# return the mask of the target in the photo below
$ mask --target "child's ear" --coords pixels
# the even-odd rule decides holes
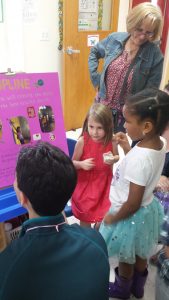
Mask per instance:
[[[144,124],[143,134],[145,135],[146,134],[152,131],[153,127],[154,127],[151,121],[146,121]]]
[[[21,205],[22,206],[26,208],[27,208],[28,200],[28,199],[25,194],[21,191],[19,191],[19,201]]]

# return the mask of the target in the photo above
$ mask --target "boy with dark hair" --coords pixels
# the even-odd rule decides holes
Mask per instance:
[[[58,148],[45,142],[40,142],[35,145],[22,148],[19,154],[16,169],[16,177],[14,186],[19,202],[28,210],[29,218],[23,225],[19,239],[12,242],[0,255],[0,300],[7,300],[13,299],[36,300],[44,300],[48,299],[53,300],[104,300],[108,299],[109,264],[107,257],[107,250],[104,241],[99,233],[92,229],[83,228],[76,224],[68,225],[61,213],[72,194],[76,184],[76,171],[70,158]]]

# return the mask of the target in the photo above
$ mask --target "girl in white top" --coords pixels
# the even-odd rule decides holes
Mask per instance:
[[[129,151],[120,165],[117,169],[112,181],[110,192],[111,207],[100,227],[100,231],[104,238],[108,248],[109,256],[118,256],[119,264],[115,271],[116,278],[114,283],[110,283],[108,296],[121,299],[128,299],[131,293],[137,298],[142,298],[144,293],[144,287],[148,273],[147,266],[147,260],[153,247],[158,240],[160,229],[163,219],[163,211],[161,206],[157,200],[153,195],[153,191],[160,177],[164,163],[166,148],[165,142],[161,140],[160,136],[168,124],[169,120],[169,96],[165,93],[156,89],[147,89],[128,98],[124,106],[123,113],[125,120],[124,125],[129,136],[134,141],[140,140],[136,146]]]

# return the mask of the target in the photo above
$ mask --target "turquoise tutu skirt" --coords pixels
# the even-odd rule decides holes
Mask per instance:
[[[158,242],[161,226],[163,222],[164,213],[164,209],[156,198],[154,198],[151,204],[141,208],[134,214],[130,217],[126,219],[120,221],[111,225],[106,225],[102,222],[99,230],[103,237],[107,245],[108,251],[109,256],[116,256],[120,262],[124,262],[130,264],[134,264],[136,255],[143,259],[149,258],[154,247]],[[112,206],[108,213],[114,214]]]

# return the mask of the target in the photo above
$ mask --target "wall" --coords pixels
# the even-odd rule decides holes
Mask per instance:
[[[166,49],[165,54],[164,62],[163,75],[161,83],[161,88],[163,89],[166,84],[168,83],[169,79],[169,50],[168,52],[169,46],[169,34],[168,32],[168,37],[166,45]]]
[[[19,71],[30,72],[53,72],[57,71],[59,74],[60,84],[62,87],[62,51],[58,50],[59,37],[58,24],[58,0],[3,0],[4,16],[4,22],[0,24],[0,38],[1,42],[0,53],[1,60],[0,61],[0,72],[6,72],[9,67],[12,71],[21,72]],[[128,0],[121,0],[120,7],[120,23],[119,30],[125,31],[125,21],[121,21],[124,13],[126,15],[126,9],[128,10]]]
[[[10,67],[13,71],[36,72],[58,72],[61,86],[62,86],[62,51],[58,50],[59,37],[58,26],[58,0],[3,0],[4,14],[4,22],[0,24],[0,38],[1,42],[0,53],[1,60],[0,61],[0,72],[5,72]],[[126,31],[126,23],[125,21],[128,10],[129,0],[120,0],[119,14],[118,31]],[[168,68],[165,73],[167,77]],[[167,66],[169,63],[167,59]],[[166,81],[164,78],[162,82]]]
[[[0,53],[1,57],[0,68],[0,72],[5,72],[9,68],[15,71],[34,72],[53,72],[57,71],[61,74],[61,52],[57,49],[59,40],[58,25],[58,0],[7,0],[3,0],[4,16],[4,22],[0,24],[0,34],[1,46]],[[20,63],[18,62],[17,57],[22,51],[22,55],[19,55]]]
[[[6,61],[5,60],[6,65],[5,70],[10,67],[12,70],[19,71],[24,71],[24,46],[23,39],[24,33],[23,20],[22,16],[23,16],[21,6],[22,1],[20,0],[14,0],[16,1],[9,0],[5,0],[7,1],[3,1],[4,14],[4,18],[5,40],[6,45],[5,49]]]
[[[60,53],[57,48],[59,39],[58,32],[58,14],[57,12],[58,4],[56,0],[36,0],[37,3],[36,8],[37,16],[34,21],[30,22],[24,22],[24,45],[25,67],[25,72],[36,72],[38,69],[38,72],[44,72],[44,71],[48,72],[56,71],[60,71]]]
[[[7,57],[6,55],[6,51],[5,51],[7,47],[7,41],[5,37],[6,37],[5,25],[3,21],[1,24],[0,22],[0,39],[1,43],[0,52],[0,72],[2,72],[6,70],[6,61]]]

